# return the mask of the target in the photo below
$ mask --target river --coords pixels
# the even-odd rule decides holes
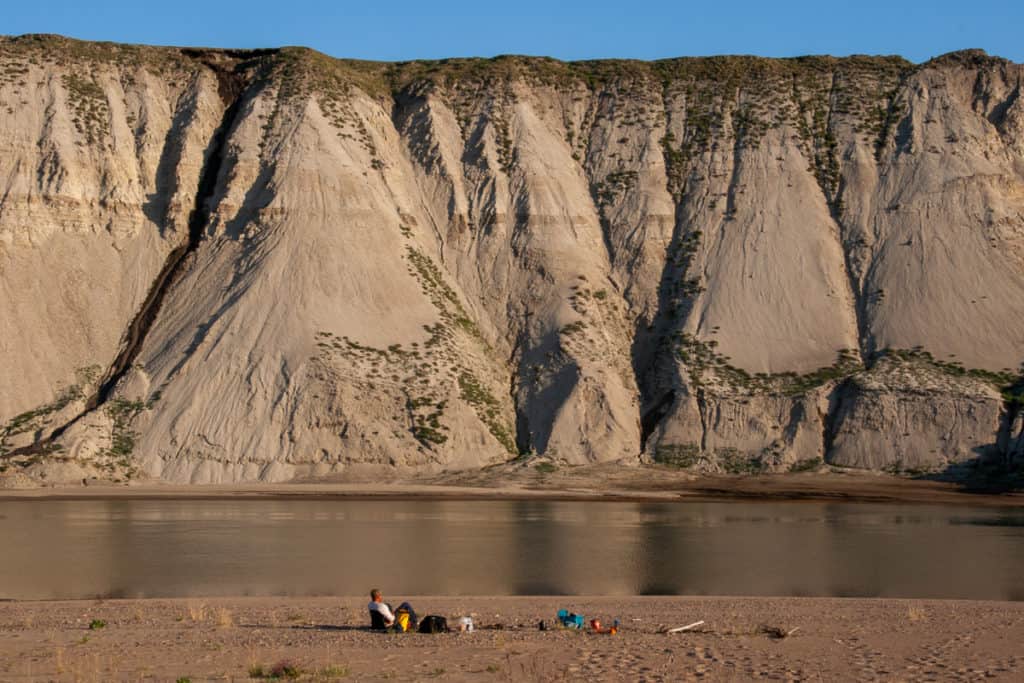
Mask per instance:
[[[1024,511],[953,506],[806,502],[654,502],[294,500],[16,500],[0,501],[0,540],[5,550],[0,566],[0,599],[275,595],[356,595],[378,586],[391,595],[629,595],[633,594],[916,597],[1024,600]]]

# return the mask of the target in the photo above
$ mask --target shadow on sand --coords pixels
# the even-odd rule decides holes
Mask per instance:
[[[261,629],[282,629],[343,632],[358,631],[378,633],[385,633],[387,632],[372,629],[368,626],[325,624],[284,624],[280,625],[268,624],[249,623],[245,624],[238,624],[238,628]]]

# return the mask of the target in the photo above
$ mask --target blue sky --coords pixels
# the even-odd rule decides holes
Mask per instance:
[[[979,47],[993,54],[1024,62],[1024,1],[898,0],[755,2],[744,0],[690,2],[685,0],[593,0],[589,2],[548,0],[413,2],[406,0],[317,2],[302,0],[232,2],[184,0],[40,1],[7,3],[0,21],[0,34],[59,33],[84,39],[157,44],[239,47],[306,45],[335,56],[383,60],[514,54],[547,55],[562,59],[613,57],[649,59],[685,55],[746,54],[789,56],[808,54],[899,54],[918,62],[955,49]]]

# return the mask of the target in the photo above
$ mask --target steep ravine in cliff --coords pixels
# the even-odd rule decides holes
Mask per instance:
[[[123,336],[118,353],[109,368],[99,379],[94,392],[83,399],[83,408],[64,423],[36,432],[32,443],[11,450],[6,454],[13,457],[45,454],[52,451],[64,433],[86,415],[103,407],[134,362],[169,290],[188,263],[189,256],[198,249],[209,216],[224,153],[223,149],[227,134],[235,120],[251,75],[244,72],[253,68],[253,60],[274,52],[269,50],[257,51],[231,51],[211,54],[212,60],[204,50],[182,50],[185,56],[203,64],[216,76],[218,93],[224,105],[224,112],[219,126],[215,129],[204,154],[193,206],[188,216],[186,237],[182,244],[172,249]],[[160,230],[166,229],[167,217],[160,217]]]
[[[261,56],[273,54],[271,50],[250,51],[225,51],[227,62],[222,63],[216,59],[204,59],[205,53],[199,50],[182,50],[183,54],[200,62],[214,73],[224,108],[224,113],[208,144],[195,193],[194,205],[189,214],[187,225],[187,240],[168,255],[166,263],[154,281],[146,298],[125,334],[121,350],[111,367],[104,375],[95,394],[86,401],[86,411],[92,411],[105,404],[138,355],[147,333],[159,313],[161,305],[169,290],[188,263],[189,257],[198,249],[210,216],[216,185],[222,166],[225,142],[242,106],[251,76],[244,73],[255,66],[251,62]]]
[[[336,60],[299,48],[251,52],[149,48],[21,36],[0,42],[0,98],[28,103],[4,114],[0,176],[9,178],[0,210],[0,314],[6,331],[0,409],[4,471],[47,481],[152,477],[194,483],[426,473],[548,461],[558,466],[610,461],[732,472],[796,471],[842,467],[934,474],[1020,460],[1014,383],[1024,356],[1024,125],[1020,66],[976,52],[955,53],[917,67],[897,58],[724,58],[566,63],[526,57],[385,64]]]

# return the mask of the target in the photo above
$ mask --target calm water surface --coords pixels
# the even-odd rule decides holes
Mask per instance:
[[[1024,599],[1024,512],[960,507],[819,503],[633,503],[529,501],[439,501],[155,500],[23,501],[0,501],[0,598],[42,598],[361,594],[374,585],[393,595],[470,594],[620,594],[793,595]]]

